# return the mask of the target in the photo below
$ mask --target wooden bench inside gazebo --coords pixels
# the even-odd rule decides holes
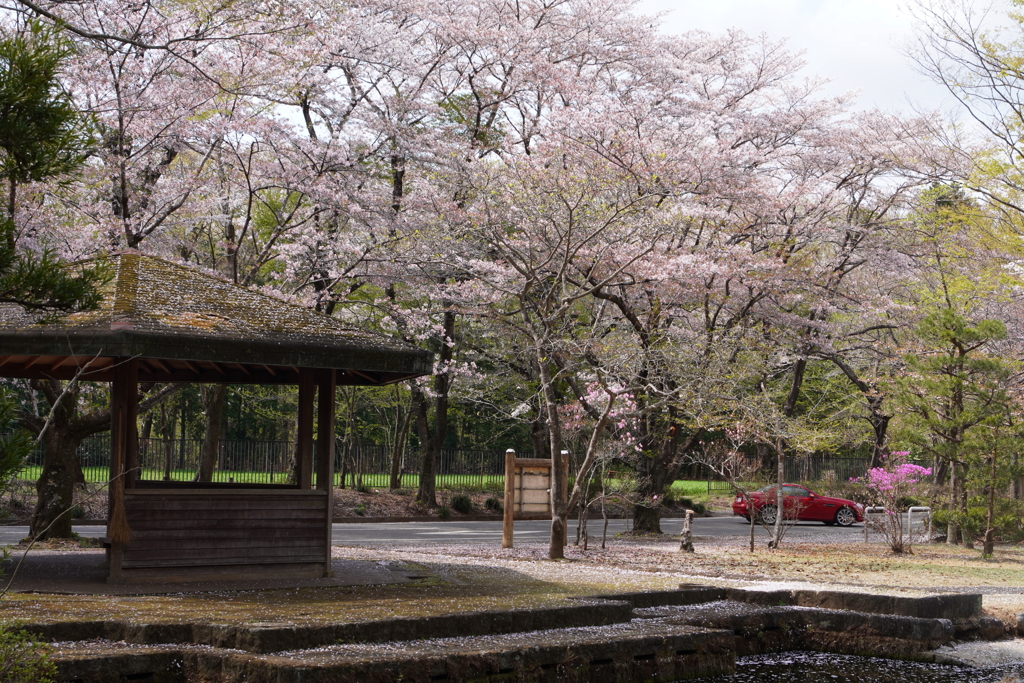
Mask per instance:
[[[336,385],[384,385],[429,373],[433,358],[428,352],[344,327],[338,320],[167,261],[129,251],[111,256],[114,277],[104,289],[103,304],[95,311],[43,316],[5,305],[0,313],[0,376],[110,382],[111,390],[110,518],[109,582],[189,581],[209,579],[308,578],[330,576],[335,392]],[[172,482],[139,477],[137,418],[139,382],[185,382],[243,384],[290,384],[298,386],[298,409],[293,484],[249,484]]]

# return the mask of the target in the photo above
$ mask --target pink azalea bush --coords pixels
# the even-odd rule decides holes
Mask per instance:
[[[865,485],[872,494],[876,506],[884,508],[884,513],[879,519],[866,521],[872,528],[883,535],[894,553],[911,552],[910,534],[905,532],[907,506],[903,502],[913,490],[913,486],[932,473],[932,469],[906,462],[909,452],[903,451],[891,452],[886,464],[882,467],[868,469],[864,477],[851,479]]]

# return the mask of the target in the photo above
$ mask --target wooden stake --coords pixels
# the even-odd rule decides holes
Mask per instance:
[[[685,511],[684,520],[680,536],[680,551],[692,553],[695,550],[692,542],[692,525],[694,517],[694,511],[689,509]]]
[[[502,548],[513,548],[515,489],[515,463],[516,455],[514,449],[507,449],[505,456],[505,477],[504,506]]]

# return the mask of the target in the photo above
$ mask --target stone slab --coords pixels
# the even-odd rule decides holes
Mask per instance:
[[[109,641],[63,644],[55,658],[59,680],[77,680],[94,683],[179,671],[186,680],[217,681],[221,683],[362,683],[366,681],[525,681],[584,680],[596,683],[639,683],[649,681],[681,680],[729,673],[736,667],[731,634],[686,625],[646,622],[463,638],[443,638],[375,644],[347,644],[264,655],[206,647],[135,646]]]

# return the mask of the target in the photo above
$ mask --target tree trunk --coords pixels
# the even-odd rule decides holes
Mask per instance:
[[[75,483],[83,481],[77,449],[85,437],[111,429],[110,409],[79,415],[79,386],[74,382],[68,384],[55,380],[32,380],[31,387],[44,395],[50,406],[50,419],[48,424],[39,416],[21,413],[18,423],[38,435],[45,428],[41,441],[44,453],[43,469],[37,484],[37,502],[30,531],[30,535],[42,534],[41,539],[71,537],[70,509],[73,505]],[[167,385],[140,403],[140,413],[150,410],[175,392],[182,385]]]
[[[548,557],[552,560],[564,558],[564,549],[567,539],[567,528],[568,508],[565,494],[567,473],[563,463],[562,440],[557,400],[547,350],[539,339],[534,339],[535,358],[539,369],[542,402],[547,424],[549,456],[552,462],[552,471],[550,480],[551,522]]]
[[[542,408],[538,408],[535,419],[531,423],[531,442],[533,446],[534,457],[543,457],[548,449],[549,437],[544,412]]]
[[[957,507],[963,519],[967,519],[967,489],[966,487],[967,467],[965,463],[954,463],[954,467],[956,471],[956,477],[958,484],[956,488],[957,502]],[[969,529],[962,526],[960,528],[960,535],[965,548],[974,549],[973,537]]]
[[[660,507],[648,505],[636,504],[633,510],[633,528],[634,532],[654,533],[661,534],[660,519]]]
[[[950,511],[955,513],[959,508],[958,501],[959,497],[958,493],[958,489],[960,485],[960,473],[955,463],[950,463],[949,473],[950,481]],[[951,521],[947,526],[947,544],[954,545],[959,543],[959,527],[955,522]]]
[[[682,441],[683,429],[675,422],[676,414],[669,415],[673,421],[668,430],[668,435],[662,441],[655,457],[647,457],[643,454],[636,460],[638,501],[634,504],[633,531],[662,534],[660,523],[661,497],[667,486],[674,482],[682,467],[677,457],[677,453],[686,453],[697,443],[699,432],[691,433]]]
[[[414,404],[417,410],[417,428],[421,443],[421,470],[417,501],[432,507],[436,507],[436,467],[448,430],[449,396],[451,385],[451,377],[448,367],[453,359],[454,349],[455,314],[451,311],[446,311],[443,320],[443,333],[439,354],[439,366],[444,370],[434,376],[434,407],[433,424],[428,420],[429,407],[424,393],[414,383],[413,388]]]
[[[784,494],[783,487],[785,476],[785,470],[784,447],[780,439],[776,444],[777,469],[776,476],[776,504],[777,508],[775,521],[772,532],[772,539],[770,543],[770,548],[776,548],[780,547],[782,536],[784,512]]]
[[[945,485],[949,477],[949,470],[948,461],[937,456],[933,459],[933,481],[936,486],[941,486]]]
[[[204,437],[200,455],[199,467],[192,481],[199,482],[210,482],[218,457],[222,418],[227,386],[222,384],[210,386],[204,394],[204,406],[205,428]]]
[[[882,409],[885,396],[878,392],[877,386],[860,378],[853,367],[837,356],[829,357],[835,365],[840,368],[855,387],[860,391],[867,401],[869,413],[869,421],[872,427],[874,438],[872,454],[869,468],[874,468],[882,466],[883,459],[887,454],[886,443],[888,426],[892,416],[884,413]]]
[[[40,540],[72,537],[72,523],[70,512],[72,507],[78,469],[77,449],[88,433],[74,432],[68,429],[65,422],[55,419],[45,434],[42,442],[43,450],[43,468],[36,485],[37,501],[29,533],[30,537]]]
[[[429,408],[426,398],[421,389],[413,383],[412,392],[413,406],[415,413],[417,428],[417,432],[420,442],[420,458],[419,481],[416,500],[430,507],[436,507],[436,476],[433,437],[429,423]]]
[[[173,467],[173,457],[174,453],[173,444],[175,428],[177,423],[176,417],[173,411],[165,403],[161,405],[161,422],[159,431],[161,435],[164,455],[164,470],[163,481],[170,481]]]
[[[401,488],[401,479],[402,467],[412,416],[412,405],[403,414],[399,408],[400,413],[397,417],[396,424],[396,432],[394,440],[390,469],[389,489],[393,491]]]
[[[996,477],[996,456],[994,452],[990,457],[991,461],[989,484],[989,488],[988,505],[986,523],[986,530],[984,538],[983,557],[989,558],[993,555],[994,549],[994,532],[993,525],[995,501]]]
[[[79,386],[75,383],[66,383],[55,380],[32,380],[32,387],[43,394],[50,406],[49,425],[41,418],[25,415],[19,420],[21,424],[37,435],[44,429],[40,442],[43,449],[43,468],[36,485],[37,501],[30,527],[30,536],[42,540],[57,538],[70,538],[72,534],[70,512],[73,502],[75,485],[84,481],[77,453],[78,448],[83,439],[92,434],[108,430],[110,426],[110,412],[105,411],[79,416]]]
[[[869,405],[870,415],[869,420],[873,430],[874,440],[871,459],[869,468],[876,468],[883,466],[883,461],[887,454],[887,432],[891,416],[884,414],[881,410],[881,397],[876,397],[868,400]]]
[[[1015,499],[1020,499],[1024,498],[1024,477],[1019,476],[1012,479],[1010,487],[1010,496]],[[1015,453],[1012,458],[1012,467],[1013,471],[1019,471],[1019,456]]]

